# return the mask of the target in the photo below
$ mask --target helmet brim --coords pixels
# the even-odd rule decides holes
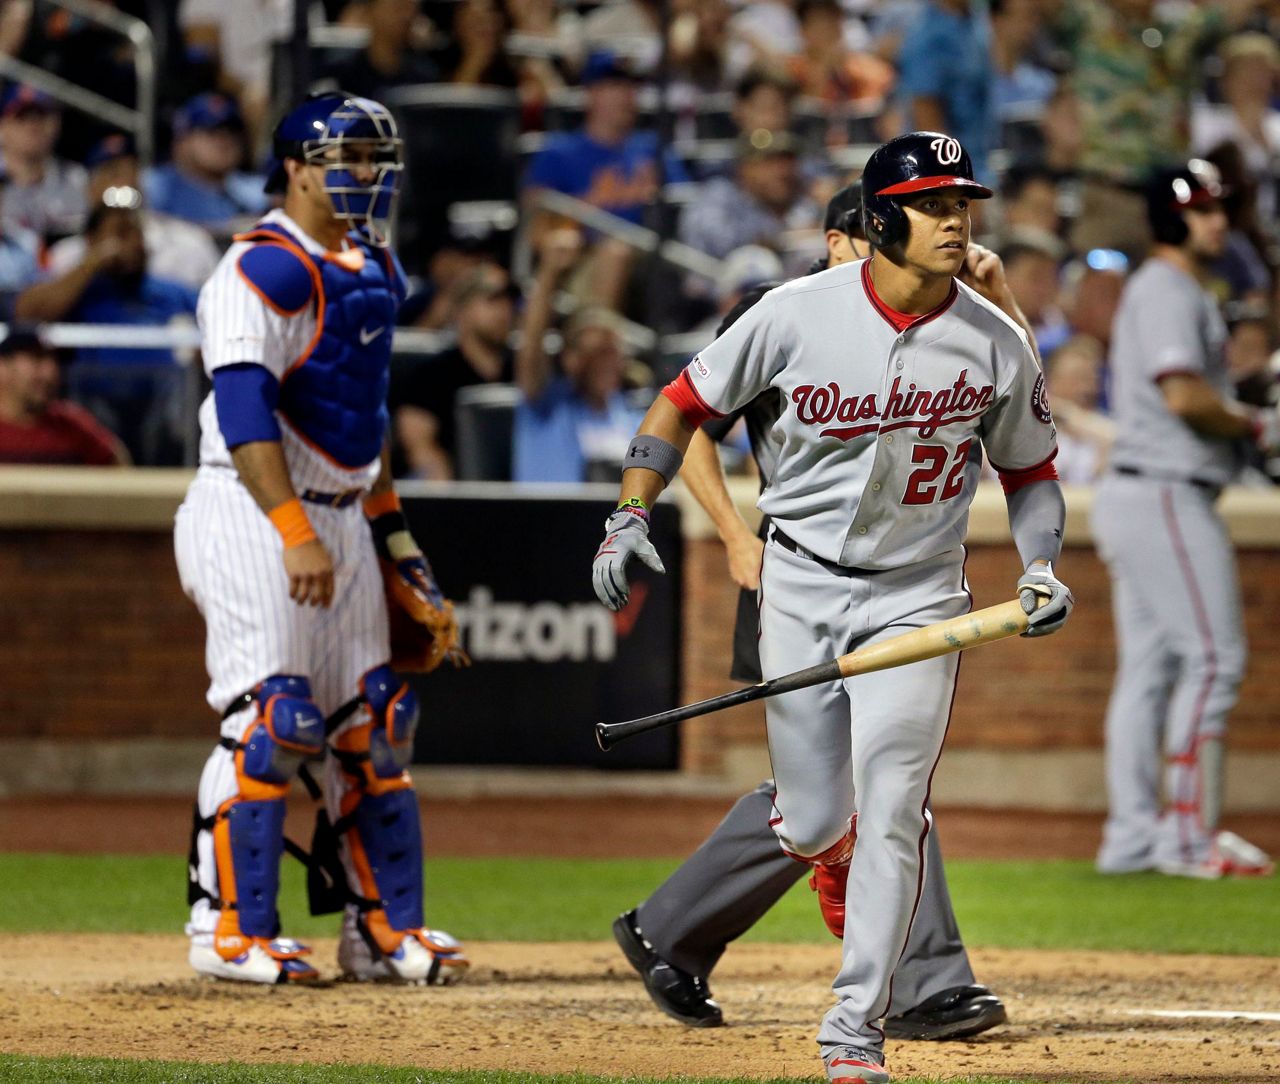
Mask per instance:
[[[881,196],[909,195],[927,191],[953,187],[967,189],[972,197],[982,199],[991,198],[994,194],[991,189],[969,178],[951,175],[936,175],[938,176],[917,177],[879,190],[874,194]]]

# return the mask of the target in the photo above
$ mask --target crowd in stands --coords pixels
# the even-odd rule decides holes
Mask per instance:
[[[405,477],[573,481],[609,478],[652,390],[673,375],[745,289],[802,273],[824,252],[823,208],[878,143],[907,129],[937,129],[958,136],[999,198],[975,206],[975,237],[1001,254],[1013,292],[1036,330],[1061,441],[1059,471],[1066,482],[1091,483],[1105,467],[1112,434],[1107,416],[1109,327],[1122,288],[1150,245],[1141,190],[1152,169],[1196,155],[1216,163],[1229,187],[1231,243],[1213,279],[1230,330],[1229,359],[1242,399],[1273,403],[1280,352],[1280,10],[1258,0],[669,0],[622,0],[313,0],[312,20],[331,24],[310,52],[310,84],[385,99],[400,118],[408,158],[397,239],[414,288],[401,320],[434,348],[396,353],[391,394],[396,472]],[[151,20],[161,51],[155,162],[141,162],[134,138],[66,107],[37,87],[11,82],[0,95],[0,318],[16,329],[0,349],[0,461],[181,463],[192,450],[190,404],[201,378],[189,351],[108,345],[53,353],[27,325],[67,322],[151,327],[192,324],[196,293],[231,236],[271,206],[261,187],[294,16],[294,0],[116,0],[119,9]],[[138,88],[129,50],[48,4],[10,0],[0,21],[0,50],[129,106]],[[506,428],[501,461],[464,454],[481,415]],[[1280,465],[1258,462],[1250,477],[1262,484]]]

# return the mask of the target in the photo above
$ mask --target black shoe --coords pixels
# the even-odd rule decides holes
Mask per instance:
[[[669,1016],[690,1027],[716,1027],[724,1024],[721,1008],[712,998],[705,980],[682,970],[662,959],[643,936],[637,924],[635,909],[620,915],[612,927],[614,937],[624,954],[643,980],[645,987],[656,1006]]]
[[[901,1040],[948,1040],[973,1036],[1005,1022],[1006,1010],[999,998],[983,985],[970,985],[948,989],[934,995],[907,1012],[885,1019],[883,1029],[886,1037]]]

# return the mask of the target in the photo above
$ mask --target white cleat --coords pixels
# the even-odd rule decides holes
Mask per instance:
[[[376,959],[364,939],[358,936],[345,935],[339,943],[338,962],[343,974],[351,980],[367,982],[388,982],[415,985],[452,985],[461,980],[470,965],[461,943],[445,931],[425,929],[406,933],[397,949],[389,954],[380,954]]]
[[[1274,863],[1264,851],[1232,832],[1220,831],[1216,836],[1208,857],[1199,863],[1162,862],[1157,865],[1158,872],[1168,875],[1207,880],[1215,880],[1230,876],[1243,877],[1266,877],[1274,873]]]
[[[272,942],[253,942],[245,952],[230,960],[224,958],[210,945],[190,944],[189,962],[196,972],[207,977],[225,980],[271,984],[314,981],[320,977],[318,973],[309,963],[298,957],[310,951],[292,940],[279,939]]]

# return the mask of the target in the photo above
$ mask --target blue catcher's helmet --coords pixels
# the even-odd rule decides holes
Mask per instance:
[[[324,168],[324,190],[333,202],[335,216],[365,233],[371,243],[384,246],[389,243],[388,228],[398,195],[400,175],[403,169],[403,147],[394,118],[380,102],[336,91],[310,96],[281,119],[273,134],[273,153],[276,160],[266,182],[267,193],[284,193],[287,183],[284,160],[291,157]]]

